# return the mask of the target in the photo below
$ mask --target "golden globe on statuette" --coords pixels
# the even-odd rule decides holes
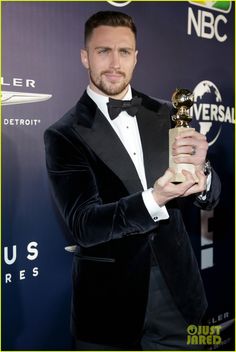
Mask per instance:
[[[172,119],[175,123],[175,127],[169,130],[169,167],[176,173],[171,181],[172,182],[184,182],[186,177],[182,174],[182,170],[186,170],[192,173],[196,182],[198,182],[198,179],[195,173],[195,165],[187,163],[183,163],[177,164],[174,160],[172,154],[172,146],[175,140],[175,137],[178,136],[188,128],[188,130],[193,130],[195,129],[188,126],[192,119],[188,111],[192,106],[194,101],[194,97],[192,92],[186,89],[182,88],[177,88],[173,94],[171,100],[173,105],[177,110],[176,114],[172,116]]]

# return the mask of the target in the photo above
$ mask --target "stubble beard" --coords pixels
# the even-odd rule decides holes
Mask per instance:
[[[110,96],[114,96],[119,95],[123,92],[127,90],[126,89],[130,82],[130,80],[127,80],[125,75],[124,73],[120,73],[123,75],[124,79],[123,81],[118,84],[114,84],[106,82],[103,78],[103,75],[105,72],[100,73],[100,75],[96,77],[90,70],[89,73],[90,79],[93,84],[99,91],[105,95]]]

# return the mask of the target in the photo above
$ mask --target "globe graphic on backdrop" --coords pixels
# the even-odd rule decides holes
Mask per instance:
[[[206,136],[209,144],[209,146],[213,145],[219,137],[221,130],[221,125],[216,121],[210,121],[211,116],[209,116],[209,121],[202,119],[202,115],[200,107],[201,104],[207,104],[208,107],[210,107],[210,104],[214,104],[214,108],[218,104],[222,102],[221,94],[216,86],[213,82],[207,80],[203,80],[193,89],[194,99],[194,103],[196,106],[191,108],[191,114],[193,118],[193,123],[198,131]],[[211,138],[209,138],[209,133],[211,130]],[[195,109],[198,107],[200,109]],[[197,113],[198,110],[198,115]],[[213,138],[212,136],[213,133]]]

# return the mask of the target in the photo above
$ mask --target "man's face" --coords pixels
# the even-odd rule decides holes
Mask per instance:
[[[88,70],[90,78],[90,87],[95,91],[101,94],[113,97],[113,98],[120,99],[124,96],[127,90],[127,87],[131,80],[134,68],[137,61],[137,55],[135,37],[132,31],[127,27],[99,26],[93,30],[93,32],[87,43],[87,47],[81,51],[81,59],[83,64]]]

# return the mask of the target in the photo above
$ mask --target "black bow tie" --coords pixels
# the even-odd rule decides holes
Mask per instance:
[[[137,114],[138,108],[141,104],[142,98],[136,96],[131,100],[118,100],[110,98],[109,97],[109,102],[107,103],[109,115],[110,115],[111,120],[115,119],[120,113],[122,111],[127,111],[128,114],[132,116],[134,116]]]

